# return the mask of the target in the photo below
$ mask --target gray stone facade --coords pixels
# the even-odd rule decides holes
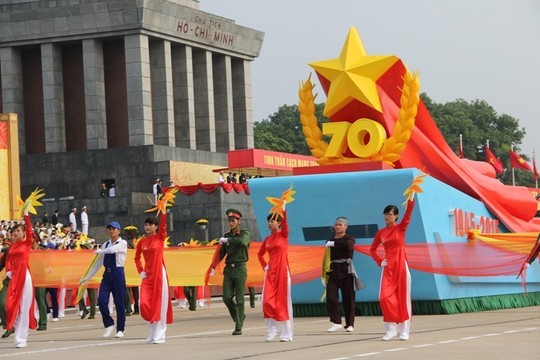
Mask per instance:
[[[19,143],[21,158],[21,194],[27,194],[36,187],[44,188],[48,199],[44,208],[51,214],[57,208],[66,222],[70,207],[88,206],[92,225],[105,224],[113,218],[124,224],[132,223],[142,229],[149,190],[155,177],[170,178],[170,160],[227,166],[226,151],[253,147],[250,64],[259,54],[264,36],[261,32],[238,25],[232,20],[200,11],[198,1],[192,0],[68,0],[28,1],[0,1],[0,112],[17,114],[19,118]],[[217,237],[227,228],[223,215],[226,208],[234,206],[244,210],[248,227],[253,219],[248,195],[218,192],[179,198],[171,214],[171,229],[180,240],[200,237],[192,222],[202,217],[210,220],[210,238]],[[104,178],[116,183],[117,197],[99,197],[98,186]]]
[[[70,208],[87,206],[90,220],[90,235],[101,241],[106,237],[105,225],[112,220],[119,221],[122,226],[133,225],[137,226],[141,234],[144,233],[144,219],[154,215],[143,212],[153,206],[149,203],[153,198],[151,187],[156,176],[165,179],[171,178],[169,160],[180,160],[199,163],[218,164],[226,164],[227,158],[225,154],[153,145],[120,149],[90,150],[60,154],[38,154],[25,156],[21,166],[22,194],[28,194],[37,187],[46,188],[46,195],[40,212],[47,211],[51,216],[58,208],[61,223],[67,224]],[[252,231],[253,240],[260,240],[249,195],[234,192],[226,193],[222,189],[208,194],[200,190],[192,195],[184,195],[178,192],[175,204],[170,211],[168,226],[172,244],[192,239],[205,240],[205,233],[199,230],[195,223],[199,218],[209,219],[208,239],[219,238],[228,227],[224,213],[226,209],[232,207],[241,211],[244,216],[244,225]],[[101,179],[115,180],[116,197],[100,196],[99,187]]]

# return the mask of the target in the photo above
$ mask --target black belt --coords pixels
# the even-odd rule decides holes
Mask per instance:
[[[245,261],[240,263],[226,263],[226,265],[234,268],[237,267],[241,267],[246,265]]]
[[[110,273],[113,269],[122,269],[125,267],[113,267],[115,268],[111,267],[106,267],[106,271]]]

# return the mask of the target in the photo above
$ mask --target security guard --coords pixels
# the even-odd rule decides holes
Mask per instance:
[[[248,230],[240,228],[242,214],[237,209],[228,209],[226,212],[230,231],[224,234],[219,240],[220,247],[219,252],[219,258],[216,258],[212,264],[211,276],[215,268],[224,257],[225,259],[225,267],[223,273],[223,302],[227,307],[232,318],[235,323],[235,329],[232,335],[241,335],[245,316],[244,295],[246,286],[247,274],[246,262],[248,261],[248,251],[250,243],[250,234]]]

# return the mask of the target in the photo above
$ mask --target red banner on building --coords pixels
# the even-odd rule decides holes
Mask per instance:
[[[292,168],[318,166],[315,158],[311,156],[293,154],[257,149],[244,149],[242,150],[234,150],[228,152],[228,168],[213,170],[216,172],[220,170],[239,173],[244,172],[253,175],[271,176],[292,175]]]

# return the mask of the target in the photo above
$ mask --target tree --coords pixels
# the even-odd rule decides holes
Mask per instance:
[[[260,122],[255,122],[254,127],[255,148],[274,151],[281,151],[296,154],[311,155],[306,143],[302,130],[302,125],[300,121],[300,114],[296,105],[281,105],[276,112]],[[329,120],[323,116],[324,103],[316,104],[316,115],[319,121],[319,127],[324,122]]]

